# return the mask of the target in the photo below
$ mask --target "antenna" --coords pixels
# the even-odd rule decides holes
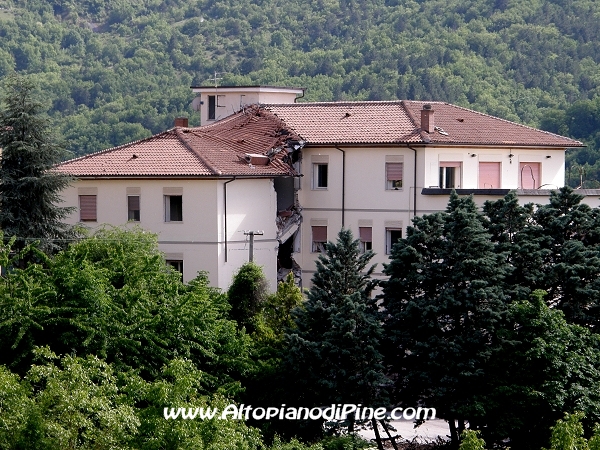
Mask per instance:
[[[218,82],[224,78],[220,77],[219,76],[219,75],[223,75],[229,73],[227,72],[219,72],[215,71],[214,73],[214,77],[207,80],[208,81],[214,82],[215,88],[215,89],[218,88]]]

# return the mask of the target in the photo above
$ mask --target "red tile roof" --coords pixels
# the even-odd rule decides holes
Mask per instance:
[[[310,144],[359,143],[384,143],[421,142],[421,136],[400,101],[395,102],[343,102],[321,103],[303,103],[272,105],[264,105],[264,108],[276,115],[292,130]]]
[[[286,130],[280,120],[271,114],[255,108],[251,108],[209,126],[193,128],[184,128],[178,127],[143,140],[88,155],[65,162],[58,166],[59,170],[77,177],[95,176],[126,177],[186,176],[201,177],[240,176],[258,177],[279,176],[292,176],[296,174],[289,164],[283,161],[288,152],[283,148],[288,140],[294,140],[299,138]],[[271,162],[266,165],[249,164],[243,158],[246,153],[264,154],[275,149],[282,149],[271,157]]]
[[[68,161],[58,166],[59,170],[77,177],[94,176],[130,177],[135,176],[182,176],[205,177],[236,176],[259,177],[297,175],[284,159],[288,153],[284,147],[290,141],[304,141],[309,145],[358,144],[421,144],[522,146],[567,148],[583,146],[581,142],[446,103],[439,102],[395,101],[391,102],[355,102],[303,103],[253,106],[208,126],[193,128],[175,128],[149,138]],[[429,133],[421,130],[421,111],[425,104],[430,104],[434,113],[435,130]],[[241,158],[250,153],[270,156],[271,162],[266,165],[250,164]]]
[[[421,127],[421,111],[425,104],[430,104],[434,110],[435,126],[440,128],[432,133],[421,132],[424,142],[446,144],[468,144],[530,146],[571,147],[580,147],[584,145],[579,141],[523,125],[444,102],[402,101],[403,105],[417,126]],[[441,133],[439,129],[446,134]]]
[[[409,143],[438,144],[540,146],[561,147],[576,147],[583,146],[581,142],[443,102],[401,101],[390,102],[352,102],[306,103],[267,105],[262,106],[277,116],[292,130],[309,144],[378,144]],[[434,112],[435,126],[440,127],[431,133],[421,131],[421,111],[424,104],[430,104]]]

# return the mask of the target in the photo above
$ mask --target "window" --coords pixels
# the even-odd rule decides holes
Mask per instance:
[[[183,260],[173,260],[167,259],[166,261],[167,265],[171,266],[172,267],[179,272],[183,278]]]
[[[216,96],[214,95],[209,95],[208,98],[208,120],[215,120],[216,114]]]
[[[360,249],[363,253],[367,251],[372,250],[372,227],[359,227],[359,241]]]
[[[391,251],[394,244],[398,242],[402,237],[402,231],[401,229],[391,228],[386,228],[386,254],[391,254]]]
[[[500,189],[501,169],[501,162],[479,162],[479,189]]]
[[[128,221],[136,221],[136,222],[140,221],[140,195],[127,195],[128,213]]]
[[[440,162],[439,171],[439,184],[440,188],[460,188],[460,176],[461,162]]]
[[[312,226],[312,252],[318,252],[320,253],[325,251],[325,245],[327,241],[327,226]]]
[[[321,164],[313,164],[313,189],[326,189],[328,186],[328,164],[319,163]]]
[[[165,195],[165,222],[182,222],[182,195]]]
[[[387,162],[386,165],[386,178],[387,186],[386,184],[388,190],[398,190],[402,188],[403,184],[403,163],[391,163]]]
[[[541,185],[541,170],[539,162],[521,162],[519,169],[520,189],[538,189]]]
[[[97,195],[79,195],[80,217],[80,221],[84,222],[88,221],[93,222],[97,221]]]

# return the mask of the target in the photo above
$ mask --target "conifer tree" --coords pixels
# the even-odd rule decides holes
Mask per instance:
[[[58,145],[51,134],[49,123],[42,115],[42,106],[34,97],[35,84],[28,78],[17,76],[10,76],[5,82],[5,89],[2,108],[0,112],[0,146],[2,150],[0,172],[0,227],[4,233],[5,240],[16,236],[15,250],[20,250],[32,241],[39,240],[41,249],[48,252],[56,249],[62,240],[72,236],[72,229],[61,222],[70,212],[70,208],[60,207],[60,191],[69,185],[70,177],[52,170],[53,166],[61,161],[65,154],[64,150]]]
[[[507,269],[502,255],[498,255],[472,198],[460,198],[453,192],[446,212],[416,217],[412,227],[408,227],[407,237],[394,245],[390,262],[383,271],[390,277],[384,284],[384,306],[388,315],[385,326],[389,345],[385,346],[388,363],[397,379],[396,392],[403,404],[413,406],[419,402],[426,406],[436,408],[438,416],[449,421],[452,440],[456,446],[466,421],[475,422],[483,412],[482,396],[486,391],[486,367],[499,344],[495,330],[501,325],[506,306],[506,298],[500,287]]]
[[[506,278],[505,288],[515,301],[527,298],[535,289],[542,289],[548,293],[546,300],[548,304],[563,311],[568,321],[593,328],[600,324],[600,210],[581,203],[583,197],[567,187],[551,193],[549,204],[539,205],[534,211],[531,205],[520,207],[515,193],[495,202],[488,202],[484,207],[488,228],[492,234],[492,239],[498,243],[497,250],[504,253],[511,268],[511,275]]]
[[[308,299],[303,307],[295,310],[296,328],[289,331],[287,335],[289,346],[286,362],[289,371],[295,374],[294,386],[299,393],[298,398],[304,406],[317,406],[335,403],[352,403],[373,406],[382,401],[382,391],[385,387],[386,379],[383,374],[382,356],[379,349],[383,334],[380,314],[375,300],[370,297],[376,283],[371,277],[375,266],[367,267],[374,254],[371,250],[361,254],[358,242],[349,230],[340,230],[336,243],[327,242],[324,253],[319,256]]]

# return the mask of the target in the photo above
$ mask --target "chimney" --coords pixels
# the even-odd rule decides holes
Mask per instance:
[[[430,133],[434,132],[435,125],[434,120],[434,110],[432,110],[432,106],[429,104],[424,104],[421,113],[421,129],[426,132]]]
[[[187,128],[188,126],[188,118],[186,117],[178,117],[180,118],[175,118],[174,126],[177,127],[182,127]]]

